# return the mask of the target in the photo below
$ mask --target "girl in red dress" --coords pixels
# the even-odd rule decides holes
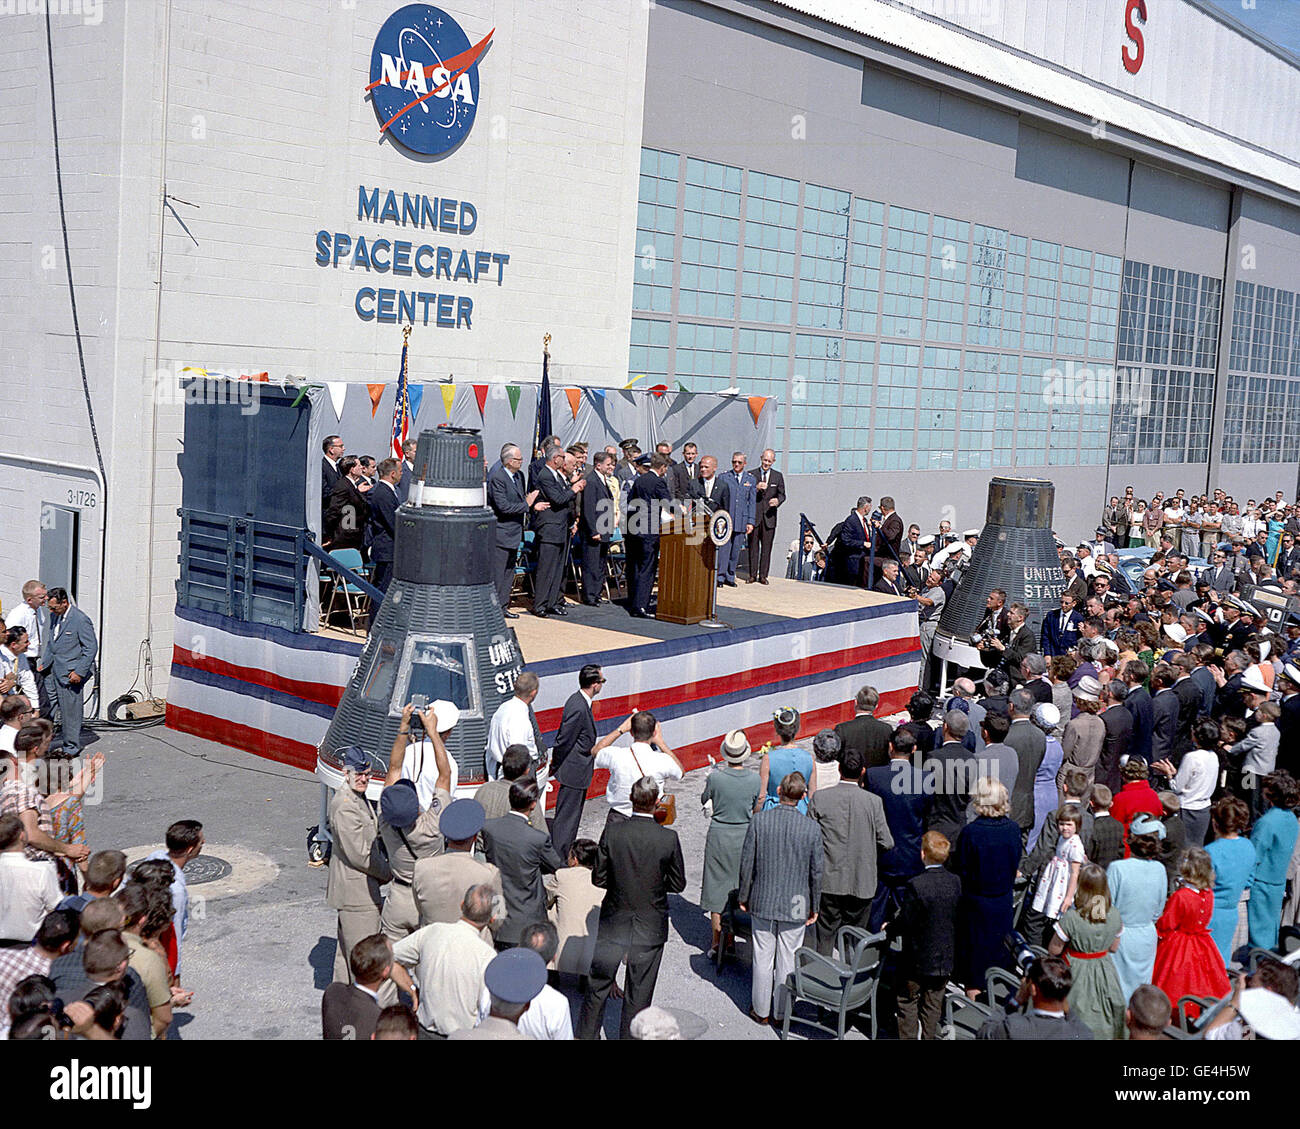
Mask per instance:
[[[1223,961],[1208,928],[1214,909],[1214,869],[1208,853],[1200,848],[1190,848],[1185,853],[1179,868],[1181,884],[1169,899],[1162,915],[1156,923],[1158,941],[1152,983],[1164,991],[1176,1009],[1179,998],[1191,995],[1217,999],[1227,995],[1230,989]],[[1193,1019],[1201,1013],[1198,1006],[1189,1004],[1185,1010]]]

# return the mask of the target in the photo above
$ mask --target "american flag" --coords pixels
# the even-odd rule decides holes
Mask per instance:
[[[410,422],[410,405],[407,381],[407,365],[408,343],[404,340],[402,352],[391,437],[391,456],[399,460],[403,458],[403,444],[407,441]]]

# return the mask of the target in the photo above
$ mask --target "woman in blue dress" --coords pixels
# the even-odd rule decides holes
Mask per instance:
[[[1238,921],[1241,896],[1245,889],[1251,886],[1256,864],[1256,851],[1252,842],[1240,834],[1249,826],[1249,811],[1244,801],[1235,796],[1226,796],[1213,805],[1211,820],[1217,838],[1205,848],[1214,867],[1214,906],[1209,928],[1214,942],[1227,966],[1232,957],[1232,944]]]
[[[1046,739],[1046,751],[1035,775],[1033,794],[1034,808],[1034,821],[1028,837],[1026,851],[1032,851],[1040,834],[1045,817],[1058,807],[1059,795],[1056,784],[1057,775],[1063,761],[1063,751],[1059,738],[1053,733],[1060,723],[1061,713],[1053,703],[1041,703],[1035,707],[1032,717],[1033,723],[1044,732]]]
[[[1167,876],[1164,865],[1159,860],[1161,842],[1166,835],[1163,823],[1147,813],[1140,813],[1128,829],[1131,857],[1113,861],[1106,871],[1114,906],[1119,910],[1123,924],[1119,947],[1112,957],[1124,999],[1129,1000],[1137,986],[1151,982],[1158,940],[1155,924],[1163,912],[1167,898]]]
[[[797,807],[800,812],[806,814],[808,805],[816,789],[814,757],[811,752],[794,742],[802,722],[799,712],[791,707],[783,707],[774,714],[774,727],[777,743],[762,754],[759,770],[762,803],[756,806],[756,811],[776,807],[779,803],[778,790],[782,779],[791,772],[800,772],[806,781],[807,791]]]
[[[1267,531],[1268,535],[1265,548],[1267,564],[1275,569],[1280,540],[1285,524],[1270,514],[1267,523]]]
[[[1248,907],[1249,945],[1273,950],[1277,944],[1287,873],[1300,828],[1293,809],[1300,800],[1300,786],[1288,772],[1278,771],[1265,778],[1262,791],[1267,809],[1256,823],[1251,837],[1256,853],[1255,878]]]

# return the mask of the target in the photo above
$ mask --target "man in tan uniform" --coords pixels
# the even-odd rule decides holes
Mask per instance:
[[[371,776],[371,759],[359,746],[352,746],[342,750],[346,781],[336,789],[328,807],[328,821],[333,841],[327,884],[327,905],[338,911],[338,945],[334,965],[334,981],[352,983],[349,959],[352,947],[363,938],[380,931],[381,886],[391,878],[389,866],[380,849],[378,819],[365,795]]]
[[[502,894],[501,876],[497,867],[474,858],[473,851],[476,839],[485,824],[484,808],[476,801],[469,798],[452,802],[442,814],[438,827],[446,844],[443,854],[418,860],[414,866],[413,892],[421,927],[434,923],[454,923],[460,919],[462,902],[468,889],[476,885],[487,885],[498,895]]]

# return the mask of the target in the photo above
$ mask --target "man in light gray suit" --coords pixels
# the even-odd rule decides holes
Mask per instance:
[[[97,643],[92,623],[85,613],[71,605],[67,592],[62,588],[53,588],[48,591],[48,605],[51,615],[49,632],[38,661],[39,671],[47,680],[51,674],[61,720],[61,747],[63,757],[79,756],[85,684],[93,672]]]
[[[845,749],[841,755],[840,782],[835,786],[817,790],[810,802],[808,814],[821,830],[824,854],[822,885],[815,931],[817,952],[831,957],[838,929],[846,925],[865,928],[878,885],[877,851],[891,851],[895,844],[880,797],[860,786],[864,760],[857,749]]]

